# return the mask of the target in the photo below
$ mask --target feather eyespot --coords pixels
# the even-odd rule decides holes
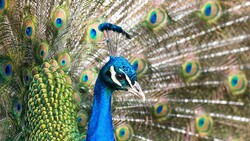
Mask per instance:
[[[55,29],[60,30],[64,28],[66,24],[68,17],[68,11],[66,10],[67,9],[61,6],[59,6],[53,11],[51,20]]]
[[[61,28],[63,26],[63,22],[62,18],[58,18],[55,20],[55,24],[57,28]]]
[[[89,81],[88,80],[88,75],[84,74],[82,77],[82,80],[85,82]]]
[[[130,141],[132,140],[133,130],[131,126],[127,124],[123,124],[125,125],[122,125],[116,128],[115,133],[116,137],[118,141]]]
[[[170,114],[171,110],[167,103],[165,102],[160,102],[162,103],[158,103],[153,106],[153,108],[152,113],[155,118],[156,121],[160,122],[167,119],[169,114]]]
[[[196,78],[200,76],[201,72],[201,68],[200,64],[198,60],[196,60],[190,59],[192,60],[188,60],[182,64],[182,73],[186,80],[188,81],[192,81],[196,79]]]
[[[94,21],[92,24],[88,25],[88,27],[86,33],[86,40],[89,42],[95,42],[95,43],[103,39],[104,39],[103,33],[100,31],[98,29],[99,23],[100,25],[99,21]]]
[[[97,35],[97,31],[96,30],[92,28],[90,31],[90,38],[95,39],[96,39]]]
[[[233,72],[229,74],[228,79],[228,83],[230,90],[233,95],[240,95],[244,93],[246,91],[248,83],[246,76],[243,72],[239,71],[235,71],[237,72]]]
[[[154,10],[150,15],[150,19],[149,20],[151,24],[155,24],[157,21],[157,17],[158,17],[156,12]]]
[[[0,10],[2,10],[5,6],[5,2],[6,4],[5,0],[0,0]]]
[[[138,70],[138,66],[139,66],[137,59],[136,61],[134,61],[133,65],[135,70],[137,71]]]
[[[11,65],[9,64],[7,64],[4,71],[6,75],[6,76],[10,76],[12,71]]]
[[[65,66],[66,62],[64,59],[61,61],[61,65],[64,66]]]
[[[80,93],[74,93],[74,101],[78,106],[81,102],[81,97]]]
[[[2,60],[0,63],[1,67],[1,71],[0,72],[2,79],[6,81],[7,80],[8,80],[12,77],[13,73],[13,65],[11,61],[9,60]]]
[[[68,70],[70,66],[71,62],[71,59],[69,54],[67,53],[63,53],[59,55],[57,60],[59,65],[61,66],[61,68],[65,69],[63,70]]]
[[[200,136],[203,137],[209,135],[210,131],[211,132],[213,125],[213,121],[211,117],[207,115],[203,115],[203,116],[196,117],[196,128]]]
[[[35,25],[34,21],[32,17],[26,17],[25,19],[24,17],[22,28],[23,34],[24,32],[24,37],[27,39],[32,39],[35,35]]]
[[[93,85],[97,77],[97,73],[95,69],[86,69],[88,70],[84,70],[81,75],[80,77],[80,81],[79,81],[84,87],[88,87]]]
[[[48,43],[44,42],[40,43],[36,48],[36,58],[40,61],[42,62],[46,60],[48,55],[49,50],[49,46]]]
[[[12,107],[12,109],[14,117],[19,118],[21,114],[23,109],[21,101],[20,101],[17,99],[16,98],[13,102]]]
[[[0,0],[0,15],[7,7],[7,0]]]
[[[210,22],[213,22],[217,20],[221,15],[222,9],[220,5],[217,1],[213,0],[214,1],[208,1],[207,3],[203,4],[202,8],[201,9],[202,17],[206,20]]]
[[[31,79],[31,74],[30,70],[26,69],[24,69],[22,74],[22,78],[24,85],[28,85]]]
[[[136,59],[132,60],[132,63],[131,63],[138,76],[142,76],[144,74],[148,71],[148,65],[146,61],[144,59],[140,58],[134,58]]]
[[[33,27],[29,26],[27,28],[26,26],[25,34],[26,32],[26,36],[31,36],[32,34],[32,28]]]
[[[22,108],[22,106],[20,102],[18,102],[16,108],[18,113],[19,112],[20,112]]]
[[[88,120],[88,114],[84,111],[80,111],[79,113],[78,111],[77,118],[77,122],[80,127],[83,127],[87,124]]]
[[[164,25],[165,22],[166,24],[167,20],[167,15],[165,11],[163,9],[159,8],[154,8],[156,9],[152,9],[148,11],[146,21],[147,26],[152,29],[158,29],[158,27],[160,27]]]

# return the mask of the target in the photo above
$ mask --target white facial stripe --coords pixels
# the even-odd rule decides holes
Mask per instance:
[[[131,88],[132,88],[132,84],[130,79],[127,75],[123,70],[119,69],[119,70],[125,74],[125,77]]]
[[[114,66],[111,66],[110,69],[111,74],[111,78],[113,81],[113,82],[122,87],[121,83],[117,80],[115,76],[116,74],[115,69],[114,71]]]
[[[133,86],[130,79],[127,75],[123,70],[119,69],[119,70],[125,74],[125,77],[130,86],[131,87],[127,90],[130,92],[139,97],[143,99],[144,102],[145,100],[145,96],[141,89],[141,88],[138,82],[136,80],[134,85]]]

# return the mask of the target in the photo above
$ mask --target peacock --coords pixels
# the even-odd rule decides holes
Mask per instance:
[[[250,137],[250,91],[249,87],[250,51],[250,0],[146,0],[142,1],[130,0],[39,0],[0,0],[0,141],[7,141],[58,141],[154,141],[201,141],[205,140],[224,141],[248,141]]]

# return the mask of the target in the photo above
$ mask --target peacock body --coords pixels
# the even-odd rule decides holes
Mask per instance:
[[[249,71],[250,7],[250,1],[246,0],[199,0],[148,0],[142,1],[88,0],[84,1],[60,0],[49,1],[45,0],[38,1],[30,0],[21,1],[9,0],[0,0],[0,140],[6,141],[11,140],[86,140],[90,141],[105,140],[130,141],[134,140],[157,141],[188,141],[203,140],[248,141],[250,136],[249,83]]]

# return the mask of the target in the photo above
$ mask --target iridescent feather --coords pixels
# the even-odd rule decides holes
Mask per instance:
[[[244,141],[250,138],[249,84],[250,24],[250,0],[233,0],[229,1],[221,0],[153,0],[149,1],[95,0],[74,1],[70,0],[55,1],[13,0],[0,0],[0,136],[0,140],[87,140],[88,127],[93,105],[95,83],[98,75],[112,54],[126,58],[131,64],[136,72],[137,78],[146,97],[145,101],[139,99],[129,91],[114,91],[111,101],[112,120],[114,129],[112,133],[117,141],[148,140],[190,141],[201,140],[231,140]],[[115,25],[112,30],[99,31],[98,26],[103,23]],[[127,39],[125,32],[132,39]],[[117,33],[121,28],[124,32]]]

